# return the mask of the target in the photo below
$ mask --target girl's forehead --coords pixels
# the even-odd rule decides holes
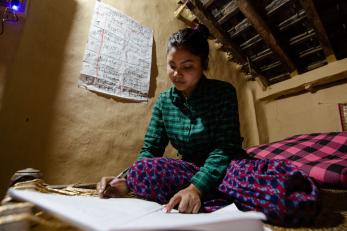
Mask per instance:
[[[198,60],[199,60],[199,57],[193,54],[187,50],[182,48],[172,48],[168,51],[167,58],[168,60],[175,59],[175,60],[188,59],[193,61]]]

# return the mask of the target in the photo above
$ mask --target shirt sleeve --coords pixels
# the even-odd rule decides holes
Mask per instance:
[[[236,93],[233,87],[231,86],[221,95],[221,99],[217,105],[218,111],[217,121],[213,131],[214,135],[214,143],[215,149],[211,152],[209,154],[204,164],[191,180],[191,183],[195,185],[203,194],[207,193],[211,188],[216,187],[224,175],[229,164],[232,159],[238,159],[247,157],[241,147],[242,142],[239,129],[239,121],[237,99]]]
[[[137,160],[140,160],[146,158],[150,158],[163,156],[164,152],[169,140],[167,135],[162,116],[162,98],[159,96],[152,110],[152,114],[150,122],[146,132],[144,140],[144,144],[139,153]]]

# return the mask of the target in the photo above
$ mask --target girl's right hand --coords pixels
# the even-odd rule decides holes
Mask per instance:
[[[102,198],[123,197],[127,195],[129,191],[125,178],[119,178],[112,176],[107,176],[101,178],[100,182],[97,183],[97,192],[100,198]]]

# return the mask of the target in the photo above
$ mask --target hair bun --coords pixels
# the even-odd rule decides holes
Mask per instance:
[[[201,24],[197,24],[194,28],[194,30],[197,30],[205,39],[209,39],[208,38],[210,34],[209,30],[205,25]]]

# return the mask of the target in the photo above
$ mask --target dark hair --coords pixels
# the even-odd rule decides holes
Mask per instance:
[[[193,28],[185,28],[178,31],[172,34],[169,39],[168,43],[167,52],[168,52],[173,48],[180,48],[184,49],[197,56],[201,59],[202,68],[205,70],[208,68],[208,62],[209,48],[208,41],[209,31],[207,27],[201,24],[199,24]]]

